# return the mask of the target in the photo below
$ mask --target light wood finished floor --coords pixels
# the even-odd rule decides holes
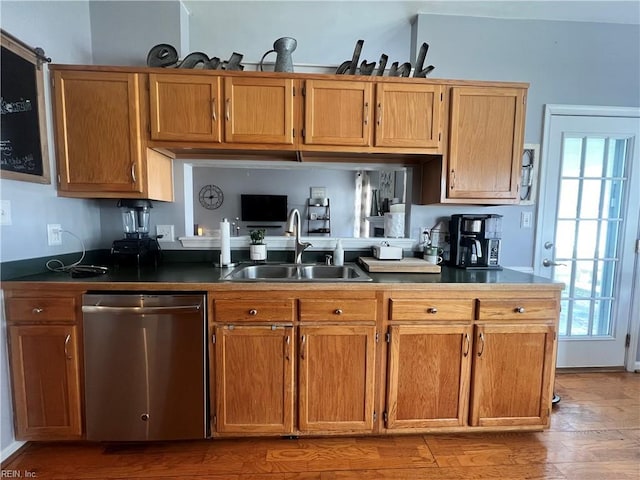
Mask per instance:
[[[101,479],[292,480],[333,480],[356,479],[399,480],[432,479],[458,480],[463,479],[534,479],[619,480],[640,478],[640,375],[621,372],[599,373],[558,373],[555,387],[562,400],[554,409],[551,430],[535,433],[429,435],[365,438],[216,440],[185,442],[123,445],[79,443],[69,444],[30,444],[2,466],[4,478],[6,470],[17,470],[25,479],[30,472],[38,479]]]

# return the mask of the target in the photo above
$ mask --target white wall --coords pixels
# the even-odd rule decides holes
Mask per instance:
[[[0,262],[75,252],[80,249],[77,240],[63,233],[63,246],[54,248],[46,245],[46,223],[60,223],[64,228],[72,231],[84,239],[88,248],[94,248],[100,235],[99,211],[98,204],[93,201],[57,198],[55,186],[2,179],[0,183],[0,197],[11,202],[13,225],[1,227]],[[2,28],[33,47],[42,47],[54,63],[75,63],[92,64],[88,1],[50,2],[16,2],[3,0],[0,4],[0,23]],[[0,458],[4,458],[21,444],[14,441],[9,390],[6,343],[6,329],[3,308],[0,346]],[[55,177],[51,116],[51,110],[47,107],[47,123],[52,177]],[[45,95],[46,104],[50,105],[49,81],[47,76]]]

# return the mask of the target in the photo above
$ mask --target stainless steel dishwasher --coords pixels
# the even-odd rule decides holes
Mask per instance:
[[[88,440],[109,441],[170,440],[204,438],[208,436],[206,345],[206,296],[202,294],[85,294],[83,298],[83,312],[86,430]]]

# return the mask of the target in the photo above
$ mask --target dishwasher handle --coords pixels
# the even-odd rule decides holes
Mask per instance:
[[[120,307],[116,306],[92,305],[82,305],[82,313],[101,313],[124,314],[146,314],[159,313],[166,314],[173,313],[196,312],[201,311],[202,304],[193,304],[195,305],[173,306],[155,306],[153,307],[127,306]]]

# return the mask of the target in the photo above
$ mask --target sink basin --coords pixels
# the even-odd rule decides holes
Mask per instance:
[[[304,264],[300,265],[292,264],[263,264],[259,265],[242,265],[237,267],[229,273],[224,276],[222,280],[239,281],[267,281],[298,282],[352,282],[371,281],[372,279],[360,268],[354,264],[349,264],[341,266],[318,264]]]

